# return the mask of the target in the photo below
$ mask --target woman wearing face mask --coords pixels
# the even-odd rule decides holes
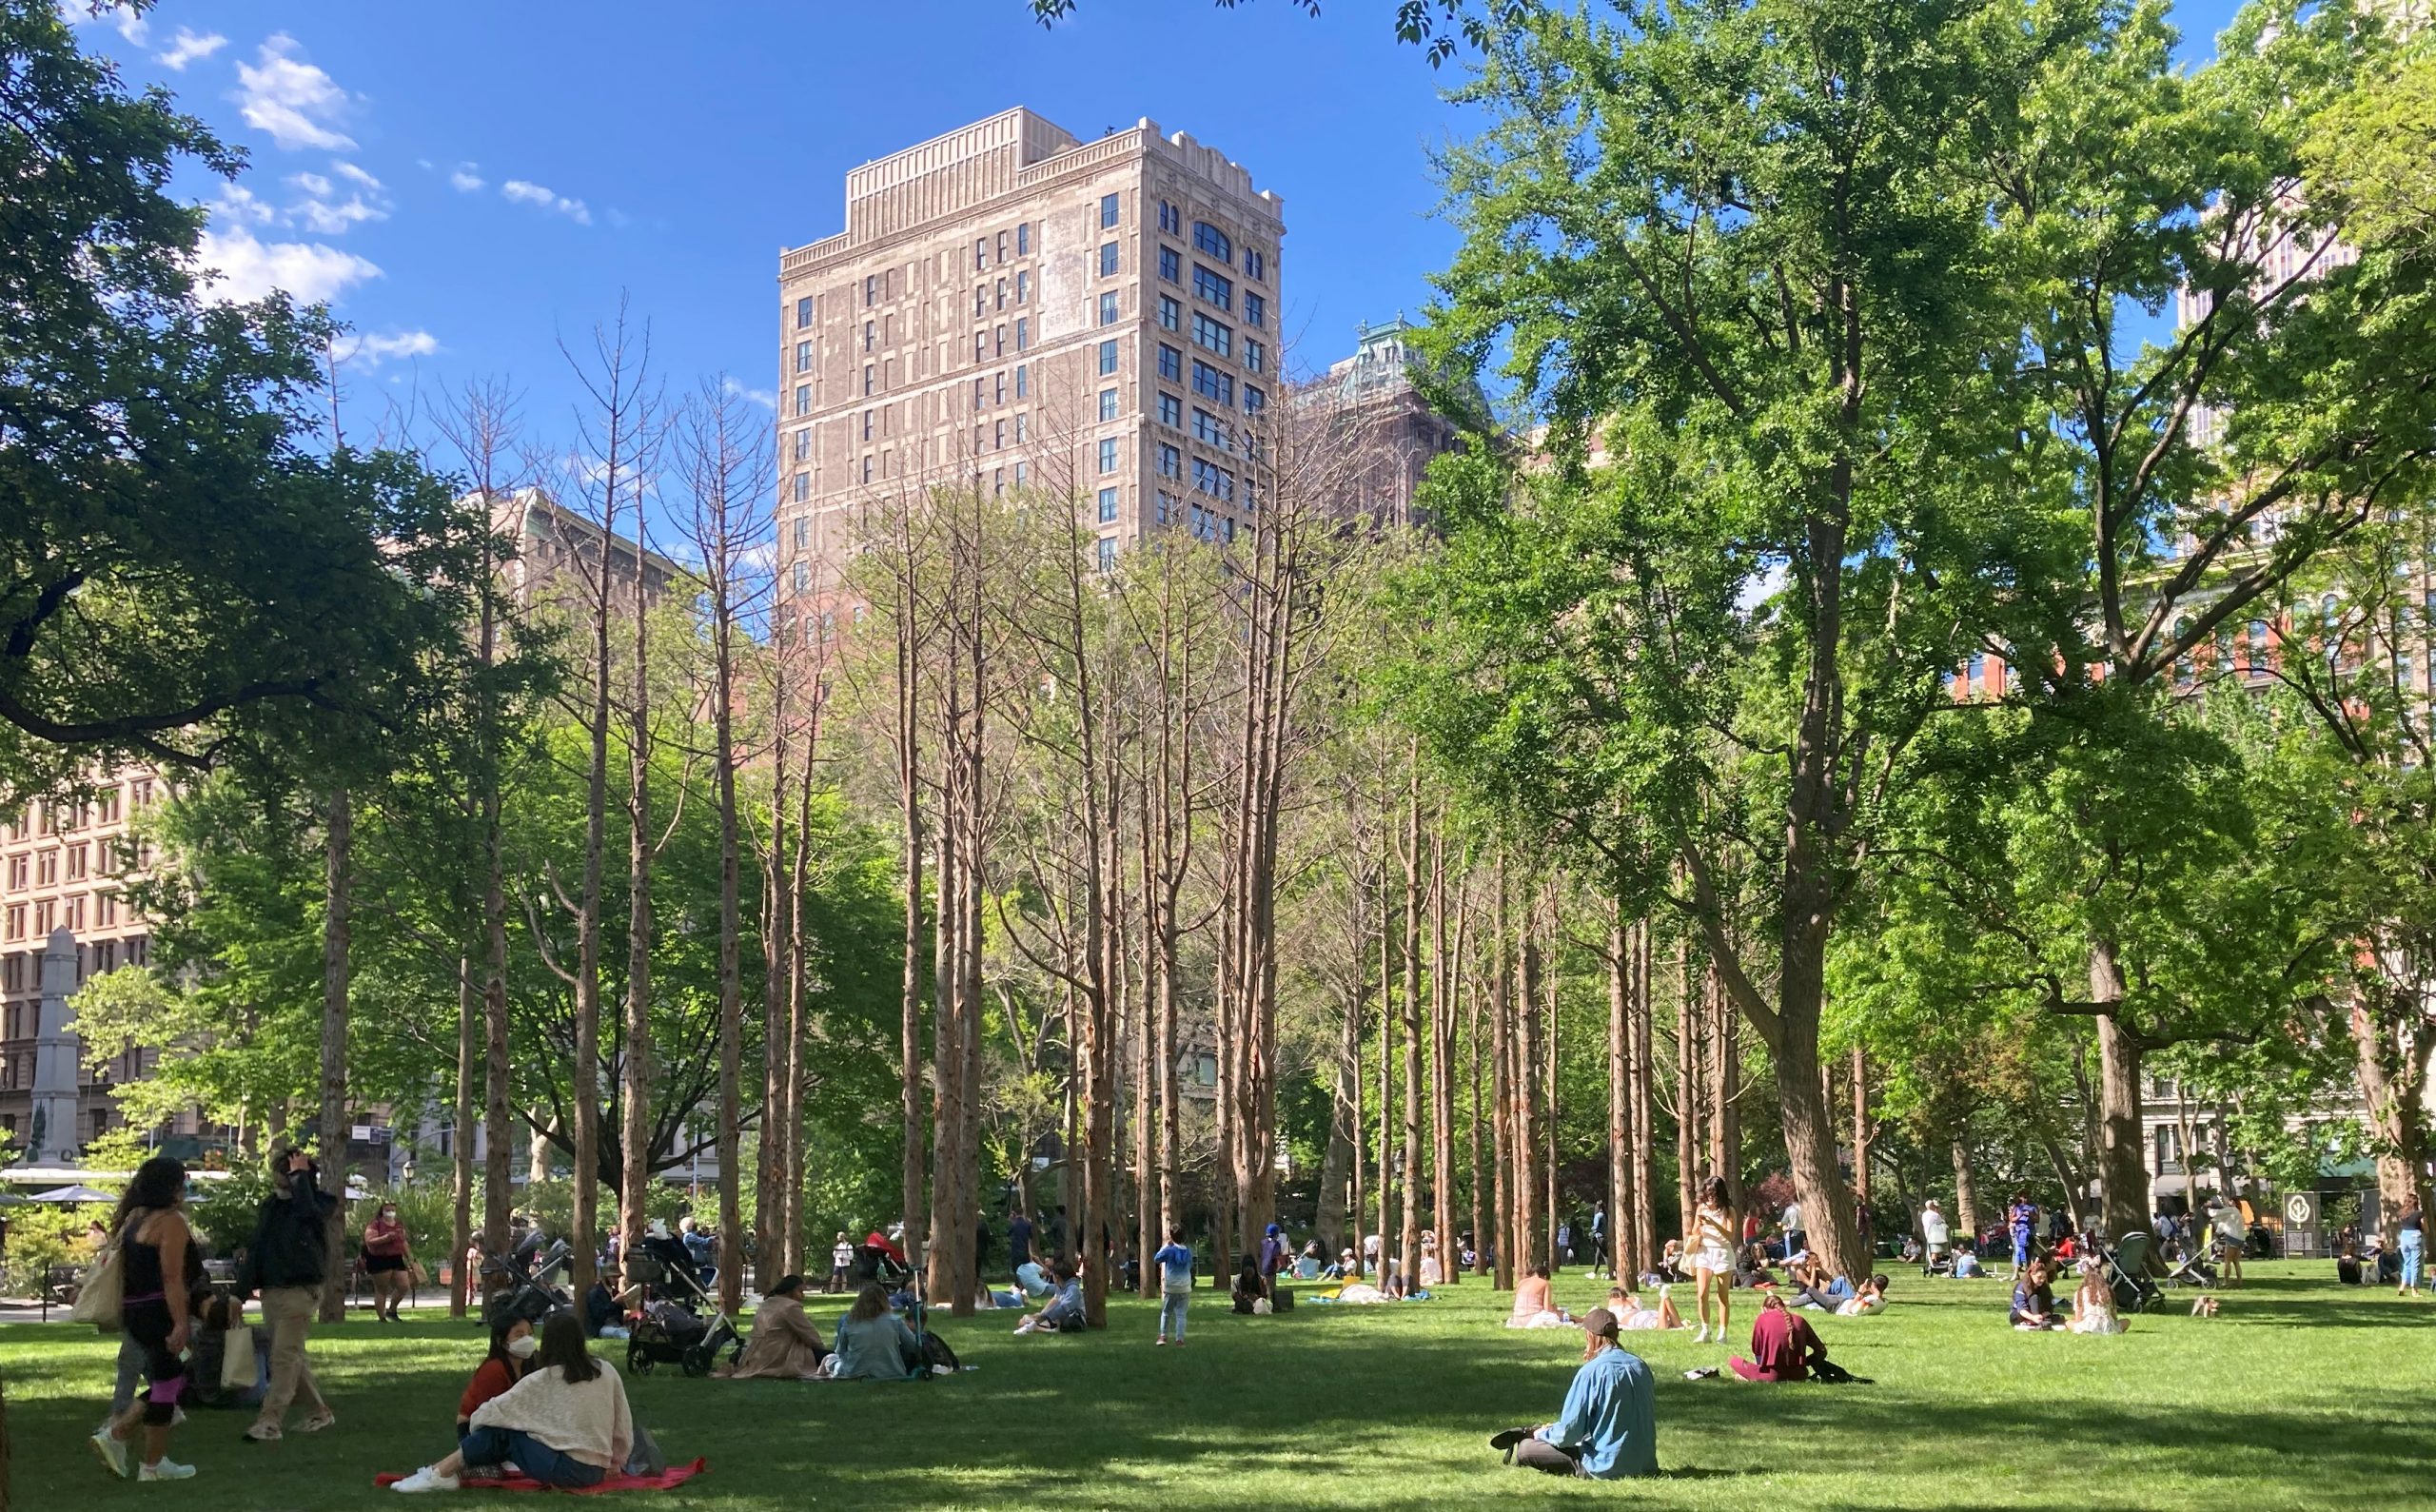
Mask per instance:
[[[461,1396],[456,1417],[457,1433],[461,1440],[467,1434],[471,1418],[481,1405],[509,1390],[527,1374],[539,1344],[530,1323],[521,1316],[493,1324],[489,1352]]]
[[[410,1287],[409,1268],[412,1259],[408,1238],[393,1203],[384,1202],[364,1231],[361,1259],[374,1288],[374,1311],[376,1321],[399,1322],[398,1306]]]

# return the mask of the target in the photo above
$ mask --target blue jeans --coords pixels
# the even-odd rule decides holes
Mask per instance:
[[[1159,1326],[1161,1335],[1182,1342],[1186,1333],[1186,1323],[1189,1294],[1186,1292],[1163,1292],[1162,1297]]]
[[[581,1487],[596,1485],[607,1477],[605,1471],[563,1454],[519,1430],[479,1426],[470,1430],[460,1443],[460,1453],[467,1465],[490,1465],[512,1462],[525,1477],[549,1485]]]
[[[2423,1260],[2425,1238],[2423,1230],[2403,1230],[2399,1235],[2401,1265],[2400,1286],[2407,1288],[2416,1288],[2419,1284]]]

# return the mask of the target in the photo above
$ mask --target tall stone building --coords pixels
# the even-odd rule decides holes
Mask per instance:
[[[1414,497],[1431,460],[1458,445],[1461,432],[1456,422],[1431,406],[1414,380],[1420,358],[1409,344],[1416,328],[1400,312],[1392,321],[1359,325],[1355,352],[1328,366],[1325,381],[1310,389],[1311,401],[1326,406],[1332,430],[1355,463],[1344,509],[1384,529],[1428,523],[1416,516]],[[1476,392],[1470,397],[1485,409]]]
[[[1148,120],[1088,144],[1027,109],[1015,108],[854,169],[847,177],[845,230],[780,255],[780,542],[783,593],[813,636],[835,624],[832,599],[860,521],[889,501],[942,485],[1069,494],[1097,530],[1100,561],[1164,524],[1227,537],[1256,504],[1244,471],[1239,427],[1277,394],[1283,201],[1219,151]]]

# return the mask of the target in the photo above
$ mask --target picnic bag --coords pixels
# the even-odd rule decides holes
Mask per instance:
[[[120,1331],[123,1293],[123,1273],[120,1262],[120,1246],[114,1241],[104,1247],[86,1273],[68,1315],[69,1321],[92,1325],[103,1333]]]
[[[256,1383],[257,1362],[252,1329],[242,1323],[224,1330],[220,1386],[225,1391],[243,1393],[250,1391]]]
[[[921,1337],[919,1373],[927,1374],[937,1368],[953,1372],[960,1368],[960,1362],[952,1348],[936,1334],[926,1331]]]

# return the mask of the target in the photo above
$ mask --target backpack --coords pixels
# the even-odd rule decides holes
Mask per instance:
[[[1079,1312],[1062,1317],[1056,1325],[1056,1331],[1062,1333],[1081,1334],[1087,1330],[1087,1324]]]
[[[1830,1360],[1820,1358],[1810,1366],[1811,1379],[1826,1384],[1873,1384],[1868,1379],[1855,1376],[1849,1370]]]
[[[122,1328],[123,1276],[118,1241],[114,1238],[100,1252],[83,1277],[75,1300],[66,1316],[69,1322],[89,1324],[104,1333],[116,1333]]]
[[[952,1373],[960,1369],[960,1362],[952,1347],[937,1334],[926,1331],[921,1335],[917,1372],[925,1376],[942,1368]]]

